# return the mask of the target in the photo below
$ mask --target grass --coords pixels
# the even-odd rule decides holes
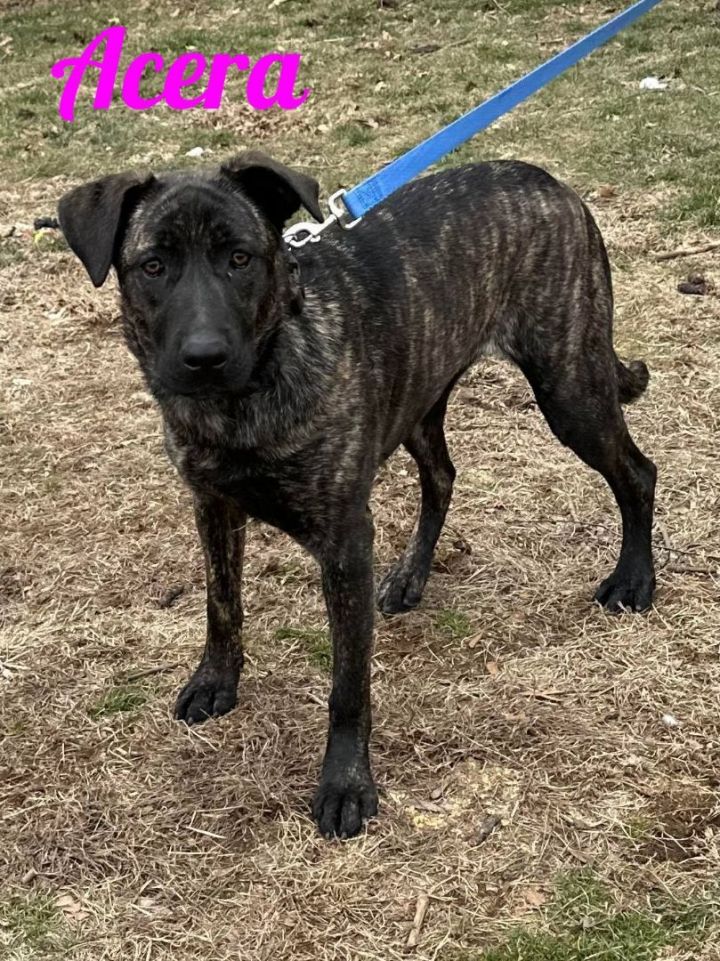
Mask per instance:
[[[651,819],[644,815],[638,815],[627,819],[624,825],[625,830],[629,839],[634,842],[641,841],[645,839],[652,833],[653,823]]]
[[[132,713],[137,711],[148,702],[149,697],[146,691],[134,685],[123,685],[112,688],[108,691],[94,704],[88,710],[88,715],[94,720],[109,717],[119,713]]]
[[[48,957],[63,946],[66,936],[62,916],[51,897],[41,895],[23,896],[0,901],[0,947],[16,953],[3,956],[10,958],[33,956],[38,957]]]
[[[438,612],[435,618],[435,623],[440,632],[451,640],[458,641],[462,640],[470,636],[473,632],[472,624],[468,615],[460,611],[450,609],[446,609]]]
[[[663,948],[686,944],[690,941],[697,943],[696,933],[704,930],[705,917],[702,913],[683,915],[652,917],[635,912],[621,912],[589,929],[571,930],[561,934],[520,932],[505,945],[482,955],[483,961],[573,961],[655,961]]]
[[[128,31],[123,64],[146,48],[165,52],[169,60],[186,50],[247,52],[252,58],[270,49],[302,49],[305,59],[301,82],[313,88],[312,107],[287,116],[275,110],[262,117],[262,130],[256,130],[252,114],[244,106],[244,78],[231,77],[223,110],[211,115],[199,110],[175,114],[162,107],[134,114],[118,101],[106,113],[90,110],[89,95],[81,98],[77,123],[65,125],[54,111],[60,85],[48,75],[47,64],[81,49],[115,15],[113,6],[102,0],[83,5],[71,3],[0,16],[0,31],[13,39],[4,53],[16,80],[0,94],[0,122],[16,134],[0,143],[0,160],[9,179],[63,175],[79,178],[107,165],[109,151],[115,166],[186,164],[185,151],[196,145],[217,153],[277,132],[288,157],[315,155],[318,125],[331,130],[335,149],[330,169],[321,172],[326,190],[336,189],[338,171],[347,183],[373,170],[373,152],[386,161],[535,65],[560,46],[557,39],[579,36],[606,14],[600,3],[583,7],[583,16],[572,16],[572,6],[530,1],[481,4],[469,19],[462,0],[445,0],[429,13],[406,15],[401,6],[379,9],[370,4],[316,0],[309,9],[297,3],[277,4],[255,19],[218,0],[180,17],[171,3],[161,9],[142,3],[122,20]],[[720,123],[720,105],[711,94],[715,77],[714,54],[720,25],[700,4],[692,7],[675,2],[665,4],[446,161],[452,163],[509,152],[526,153],[529,144],[536,156],[586,184],[609,181],[640,189],[674,193],[663,205],[669,223],[717,225],[720,176],[713,161],[714,132]],[[640,92],[639,81],[650,72],[673,78],[671,89],[663,93]],[[695,149],[694,184],[685,183],[681,159]],[[379,123],[379,133],[364,122]],[[340,36],[343,43],[322,42]]]
[[[350,147],[356,147],[371,143],[373,139],[373,135],[372,131],[356,123],[349,122],[340,124],[335,127],[334,133],[335,137],[343,143]]]
[[[0,248],[0,268],[21,263],[25,260],[26,252],[21,245],[13,246],[7,243]]]
[[[657,251],[718,240],[720,69],[715,3],[666,0],[645,19],[440,164],[514,155],[547,167],[583,194],[604,232],[613,264],[617,309],[615,339],[623,356],[646,358],[653,375],[648,394],[625,414],[637,444],[658,462],[657,607],[644,618],[606,616],[589,601],[619,550],[618,519],[609,491],[550,435],[519,371],[490,359],[465,375],[450,403],[446,433],[459,478],[422,605],[404,617],[378,618],[373,666],[373,764],[380,791],[380,817],[356,843],[327,845],[317,837],[307,812],[322,756],[331,655],[317,568],[290,540],[261,524],[251,524],[243,590],[249,646],[236,712],[193,729],[173,722],[171,705],[200,655],[204,633],[203,571],[189,496],[165,461],[159,418],[121,341],[113,285],[96,292],[52,231],[33,237],[33,218],[51,213],[69,185],[117,169],[215,163],[234,151],[254,145],[319,177],[324,195],[359,180],[609,16],[606,0],[443,0],[380,6],[372,0],[288,0],[281,2],[142,0],[123,11],[130,57],[141,50],[300,50],[311,99],[298,112],[255,114],[245,106],[242,77],[232,79],[221,111],[131,113],[116,99],[108,113],[93,112],[85,95],[73,126],[61,123],[49,64],[78,50],[119,12],[108,0],[14,4],[0,15],[0,166],[0,430],[3,507],[0,584],[0,878],[0,955],[10,961],[92,961],[290,958],[294,961],[401,961],[421,891],[431,898],[414,957],[418,961],[710,961],[717,937],[720,705],[717,441],[720,380],[720,297],[681,297],[676,284],[695,272],[720,285],[717,253],[657,264]],[[401,451],[384,468],[373,499],[378,577],[395,561],[413,527],[418,495],[413,466]],[[645,94],[638,85],[649,74],[673,78],[667,92]],[[186,588],[170,609],[157,602],[176,583]],[[57,901],[67,890],[82,908],[74,914]],[[128,666],[154,681],[129,683]],[[208,151],[200,162],[185,156],[196,145]]]
[[[687,220],[694,221],[700,226],[706,228],[717,228],[720,224],[720,182],[709,182],[695,189],[689,194],[685,194],[670,208],[669,215],[672,219],[680,221]]]
[[[666,896],[644,909],[624,909],[615,905],[611,890],[590,873],[566,876],[560,879],[554,901],[547,913],[546,930],[533,931],[525,929],[517,931],[503,944],[480,954],[468,953],[452,955],[454,961],[654,961],[664,956],[664,949],[675,948],[698,951],[706,941],[711,943],[720,914],[720,904],[709,896],[687,902],[672,900]]]
[[[282,627],[276,630],[275,636],[278,641],[285,642],[299,642],[300,647],[306,652],[309,663],[318,670],[327,673],[331,672],[332,664],[332,648],[328,631],[323,629]]]

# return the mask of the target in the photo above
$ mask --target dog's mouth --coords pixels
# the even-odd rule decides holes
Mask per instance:
[[[220,401],[224,399],[243,398],[254,392],[256,388],[251,381],[244,379],[216,381],[189,384],[175,378],[162,377],[156,379],[153,384],[153,392],[159,400],[181,397],[187,400],[194,400],[200,403],[208,401]]]
[[[180,397],[197,400],[199,402],[215,399],[243,397],[254,390],[253,381],[254,365],[238,363],[232,363],[217,371],[187,371],[174,368],[164,370],[161,364],[152,378],[152,391],[160,399],[169,399],[173,397]]]

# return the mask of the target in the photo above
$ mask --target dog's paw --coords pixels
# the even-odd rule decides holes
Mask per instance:
[[[202,723],[209,718],[224,715],[233,709],[237,703],[237,675],[217,672],[201,665],[179,694],[176,702],[174,715],[176,719],[184,721],[188,724]]]
[[[361,831],[363,822],[377,813],[378,794],[369,771],[361,774],[344,772],[339,774],[323,776],[314,797],[312,808],[313,816],[320,832],[326,839],[338,838],[345,839],[354,837]]]
[[[634,612],[642,612],[647,610],[651,607],[655,588],[655,578],[652,571],[636,571],[624,572],[617,569],[614,573],[604,580],[596,592],[594,599],[611,613]]]
[[[402,563],[398,563],[385,576],[380,583],[377,593],[377,606],[382,613],[390,615],[408,612],[417,606],[420,602],[428,575],[424,572],[413,570],[408,571]]]

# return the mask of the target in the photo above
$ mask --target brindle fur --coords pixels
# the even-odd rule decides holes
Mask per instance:
[[[256,517],[289,533],[319,561],[333,644],[334,661],[327,751],[312,811],[323,835],[353,836],[378,805],[368,757],[370,725],[370,662],[373,628],[373,525],[367,502],[378,466],[403,443],[418,464],[421,492],[420,514],[404,554],[381,582],[377,602],[386,615],[417,606],[430,571],[432,555],[449,505],[455,473],[442,427],[448,398],[460,375],[486,352],[502,353],[525,372],[548,423],[559,439],[604,476],[615,494],[623,520],[622,546],[616,570],[601,584],[595,598],[610,610],[643,610],[651,604],[654,582],[651,545],[655,468],[629,437],[620,405],[641,395],[649,377],[643,363],[624,366],[613,353],[611,278],[603,240],[588,210],[574,193],[541,170],[515,161],[470,165],[418,180],[397,193],[351,232],[332,229],[297,253],[301,279],[281,238],[282,225],[302,203],[318,218],[316,182],[256,153],[241,155],[219,170],[145,178],[125,173],[77,188],[60,201],[60,220],[68,240],[98,286],[114,263],[118,273],[126,339],[162,412],[169,455],[195,495],[196,516],[207,564],[207,642],[200,666],[179,695],[175,715],[191,724],[234,708],[242,658],[240,585],[246,516]],[[187,344],[199,340],[203,350],[212,338],[222,346],[223,368],[187,368]],[[152,253],[167,262],[162,278],[148,279],[139,265]],[[248,267],[230,270],[227,258],[235,247],[253,254]]]

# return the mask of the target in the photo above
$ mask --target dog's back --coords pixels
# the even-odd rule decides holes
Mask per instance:
[[[540,168],[512,160],[467,165],[423,178],[405,187],[350,231],[335,230],[316,245],[307,245],[300,253],[301,272],[308,291],[308,312],[328,310],[328,304],[337,304],[345,324],[344,338],[362,345],[379,390],[391,396],[393,409],[416,417],[431,406],[439,390],[485,353],[499,352],[523,367],[540,347],[549,364],[576,363],[575,349],[611,350],[612,294],[609,268],[601,233],[578,195]],[[389,427],[388,450],[400,443],[405,416]]]

